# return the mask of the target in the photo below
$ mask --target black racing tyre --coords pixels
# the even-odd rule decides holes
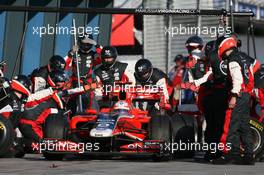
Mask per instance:
[[[157,115],[155,115],[151,117],[148,130],[149,131],[148,138],[151,140],[160,140],[165,142],[161,149],[163,153],[158,155],[156,153],[153,157],[153,160],[156,161],[167,161],[171,160],[172,156],[171,152],[168,148],[166,151],[166,145],[171,144],[172,142],[173,137],[172,136],[172,131],[171,124],[169,116]]]
[[[260,123],[257,119],[253,118],[251,118],[249,123],[252,131],[253,141],[253,151],[256,158],[261,158],[263,156],[264,152],[264,127],[263,123]]]
[[[198,139],[198,126],[197,121],[195,117],[183,114],[176,114],[172,116],[171,117],[172,125],[174,141],[174,158],[191,157],[193,157],[195,153],[195,150],[188,150],[186,149],[185,151],[180,149],[180,145],[182,144],[186,144],[197,143]]]
[[[59,113],[60,114],[51,115],[47,118],[45,122],[44,127],[43,134],[44,132],[44,138],[61,139],[66,139],[67,137],[68,126],[67,118],[61,114]],[[62,154],[46,152],[43,152],[43,156],[48,160],[62,160],[64,157],[64,155]]]
[[[6,157],[7,154],[9,154],[11,148],[12,148],[15,136],[15,133],[11,121],[0,115],[0,157]]]

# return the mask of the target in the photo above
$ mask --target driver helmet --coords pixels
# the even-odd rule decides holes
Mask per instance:
[[[123,100],[121,101],[116,102],[113,108],[115,110],[127,112],[130,110],[130,106],[129,105],[126,101]]]

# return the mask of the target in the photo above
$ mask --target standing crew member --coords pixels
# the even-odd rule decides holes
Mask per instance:
[[[95,94],[96,92],[96,97],[100,98],[103,94],[107,95],[106,92],[110,89],[105,89],[113,87],[116,82],[134,82],[133,70],[129,69],[129,68],[127,63],[123,63],[116,60],[118,55],[117,51],[115,47],[108,46],[104,46],[101,52],[101,54],[102,64],[97,68],[94,71],[96,82],[102,84],[103,88],[100,88],[96,89]],[[109,103],[101,101],[103,102],[100,105],[100,107],[105,106]]]
[[[216,41],[212,40],[207,43],[204,48],[204,52],[208,63],[212,69],[213,74],[212,75],[212,81],[208,82],[209,88],[209,93],[207,97],[203,101],[204,111],[204,115],[206,120],[206,124],[205,139],[206,143],[211,144],[209,143],[219,144],[221,136],[223,132],[223,128],[225,117],[225,111],[227,110],[228,98],[228,91],[226,86],[227,72],[227,60],[220,60],[218,56],[218,50],[216,45]],[[222,154],[221,150],[216,152],[215,151],[211,152],[210,150],[205,153],[205,160],[209,161],[213,159],[219,158]]]
[[[246,60],[248,60],[237,50],[237,44],[234,38],[225,36],[218,39],[218,54],[221,59],[228,61],[228,69],[227,74],[230,91],[229,92],[229,101],[228,108],[225,119],[224,130],[221,138],[221,142],[225,146],[223,151],[225,154],[221,157],[212,161],[215,164],[226,164],[230,163],[252,165],[254,164],[253,151],[253,144],[252,135],[250,129],[249,121],[250,119],[249,114],[250,108],[249,104],[250,100],[250,95],[252,88],[247,85],[251,84],[250,79],[250,74],[252,74]],[[244,148],[244,157],[241,157],[240,152],[240,137]]]
[[[79,60],[78,63],[79,63],[80,79],[81,84],[85,82],[87,82],[92,83],[94,70],[100,63],[101,65],[101,60],[100,55],[101,49],[100,47],[93,38],[94,37],[90,34],[85,33],[83,36],[79,36],[78,41],[78,45],[76,46],[74,45],[65,58],[66,64],[66,71],[68,71],[72,70],[71,81],[70,79],[71,85],[74,88],[78,86],[77,73],[77,68],[76,64],[75,53],[77,52]],[[97,104],[94,98],[94,93],[91,91],[84,94],[82,94],[82,97],[83,109],[88,110],[86,109],[93,108],[97,109]],[[76,114],[78,98],[76,97],[69,100],[68,105],[72,112],[72,114]],[[96,46],[96,51],[93,50],[93,46]]]
[[[168,77],[169,75],[170,84],[173,89],[172,90],[170,97],[170,102],[172,105],[172,106],[176,108],[179,102],[180,96],[180,90],[183,77],[185,71],[186,71],[185,67],[185,63],[183,55],[179,54],[180,55],[176,55],[175,59],[174,57],[175,66],[173,66],[169,72]]]
[[[198,92],[198,100],[197,104],[199,109],[204,112],[204,108],[202,104],[203,99],[207,94],[206,88],[204,83],[209,79],[212,73],[211,69],[205,61],[204,56],[202,51],[203,45],[203,39],[196,35],[189,38],[188,39],[185,44],[189,54],[189,59],[186,65],[186,68],[189,69],[188,74],[188,81],[184,83],[182,83],[182,88],[185,88],[190,89],[195,92]]]

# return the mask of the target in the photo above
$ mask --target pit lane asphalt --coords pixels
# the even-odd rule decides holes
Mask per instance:
[[[15,174],[31,175],[52,174],[71,174],[108,175],[150,175],[179,175],[177,174],[190,175],[244,175],[242,174],[249,175],[264,175],[264,162],[259,162],[254,166],[248,166],[230,165],[220,166],[203,163],[194,162],[193,160],[189,159],[182,159],[173,161],[165,162],[155,162],[148,160],[139,159],[131,160],[118,159],[110,160],[99,160],[81,159],[83,160],[75,159],[67,159],[63,161],[47,161],[40,155],[27,154],[25,158],[21,159],[11,158],[0,158],[0,174],[6,174],[10,175]]]

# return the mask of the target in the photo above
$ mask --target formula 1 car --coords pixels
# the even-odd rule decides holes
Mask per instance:
[[[87,155],[100,155],[123,156],[138,155],[150,157],[156,160],[170,160],[175,154],[172,150],[172,145],[180,130],[179,126],[183,126],[188,125],[179,117],[173,118],[165,113],[166,105],[159,112],[152,114],[148,111],[135,108],[135,103],[149,102],[162,104],[164,97],[162,91],[158,88],[154,89],[123,84],[123,86],[116,87],[107,95],[110,102],[109,108],[102,108],[99,113],[92,109],[83,114],[79,114],[71,118],[66,116],[58,115],[47,118],[45,124],[44,135],[45,139],[40,144],[42,145],[36,145],[47,160],[62,160],[66,154]],[[194,134],[192,134],[188,140],[194,140]],[[189,129],[193,130],[193,123],[189,122],[191,127]]]

